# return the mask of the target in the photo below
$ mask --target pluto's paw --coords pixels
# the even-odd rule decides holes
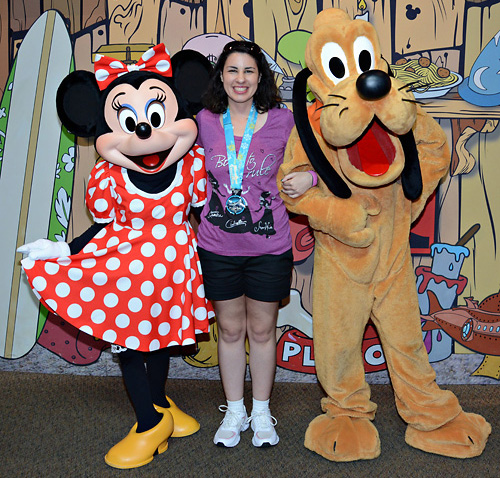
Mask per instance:
[[[455,419],[435,430],[429,431],[421,431],[416,429],[409,425],[406,431],[405,440],[411,446],[427,452],[457,458],[468,458],[478,456],[482,453],[485,447],[488,437],[491,432],[491,426],[482,416],[471,413],[466,413],[462,411]]]
[[[380,452],[380,443],[378,431],[368,418],[354,418],[343,416],[331,418],[325,414],[317,417],[310,423],[305,435],[305,447],[332,461],[343,462],[365,459],[373,459],[379,456]]]

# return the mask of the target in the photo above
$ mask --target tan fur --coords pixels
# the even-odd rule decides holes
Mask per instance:
[[[321,181],[297,200],[281,195],[290,211],[308,216],[316,240],[314,269],[313,320],[315,361],[318,378],[327,395],[322,401],[323,414],[312,421],[306,433],[305,446],[330,460],[345,461],[376,458],[380,452],[379,435],[372,423],[377,406],[370,400],[370,390],[365,378],[361,349],[364,330],[369,318],[376,325],[395,392],[398,411],[407,424],[406,441],[410,445],[428,452],[461,458],[476,456],[482,453],[492,428],[481,416],[463,412],[454,394],[438,387],[422,339],[420,315],[409,243],[410,228],[449,167],[450,153],[444,133],[437,123],[412,101],[414,96],[393,78],[390,92],[381,100],[365,101],[357,94],[356,83],[358,76],[355,57],[360,40],[371,40],[375,59],[374,68],[387,72],[387,65],[381,57],[377,34],[370,24],[361,20],[351,21],[344,11],[329,8],[318,15],[306,51],[306,63],[312,74],[308,81],[309,87],[324,105],[335,104],[321,109],[320,132],[314,132],[330,163],[353,191],[349,199],[336,198]],[[396,156],[384,174],[372,177],[351,164],[346,147],[358,139],[375,117],[391,133]],[[412,129],[416,140],[423,180],[423,192],[419,199],[412,202],[405,198],[399,178],[405,163],[398,137]],[[295,129],[290,138],[278,182],[289,172],[312,169]],[[350,74],[336,84],[322,63],[326,51],[339,48],[344,52]]]

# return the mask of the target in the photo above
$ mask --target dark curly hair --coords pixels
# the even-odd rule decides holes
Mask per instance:
[[[261,113],[265,112],[279,105],[282,100],[275,82],[274,75],[266,59],[259,46],[255,43],[247,41],[233,41],[226,44],[213,70],[210,78],[209,85],[202,99],[204,106],[213,113],[220,114],[224,113],[228,106],[228,98],[222,82],[221,77],[228,56],[232,53],[243,53],[248,54],[255,59],[261,78],[253,99],[257,110]]]

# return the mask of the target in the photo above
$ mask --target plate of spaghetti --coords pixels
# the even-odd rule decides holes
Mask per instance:
[[[451,88],[455,87],[463,81],[462,76],[444,67],[439,67],[426,57],[422,57],[413,60],[401,59],[394,64],[390,66],[394,76],[408,86],[409,90],[412,91],[416,99],[423,98],[433,98],[442,96],[449,92]]]

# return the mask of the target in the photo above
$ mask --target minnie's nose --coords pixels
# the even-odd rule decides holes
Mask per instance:
[[[152,132],[152,128],[151,127],[148,123],[143,122],[138,124],[137,125],[135,131],[136,135],[141,139],[146,139],[150,137]]]
[[[382,70],[370,70],[361,74],[356,81],[356,86],[359,96],[366,101],[373,101],[381,99],[388,94],[391,88],[391,81],[389,76]]]

